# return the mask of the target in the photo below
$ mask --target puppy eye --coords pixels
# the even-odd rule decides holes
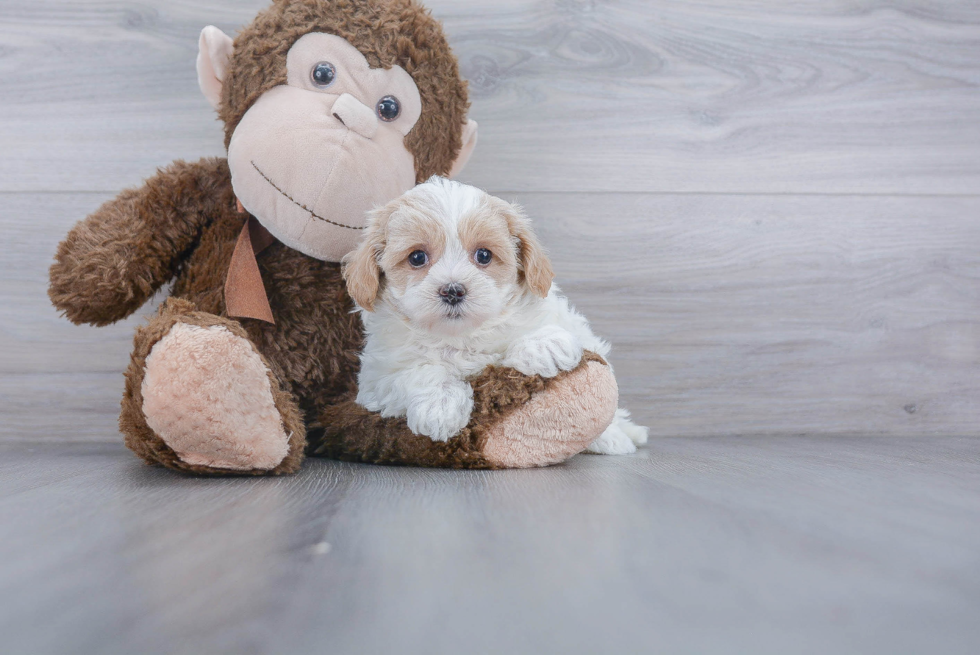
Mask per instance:
[[[377,112],[382,121],[389,122],[394,121],[400,113],[400,102],[393,96],[388,95],[379,100],[377,106]]]
[[[311,79],[316,86],[323,88],[330,86],[336,80],[336,70],[333,64],[324,60],[314,65],[311,71]]]
[[[409,254],[408,260],[411,266],[418,268],[423,266],[427,263],[428,259],[427,255],[424,251],[420,250],[416,250]]]
[[[475,255],[475,259],[478,264],[483,265],[487,265],[491,262],[492,258],[492,252],[485,248],[481,248],[476,251]]]

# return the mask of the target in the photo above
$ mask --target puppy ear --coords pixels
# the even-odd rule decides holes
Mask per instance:
[[[378,260],[385,243],[385,232],[387,220],[391,213],[389,207],[372,211],[364,240],[355,250],[345,256],[342,261],[342,273],[347,285],[348,293],[359,306],[368,311],[372,311],[379,292],[381,271]]]
[[[554,272],[550,261],[544,249],[538,240],[531,227],[530,221],[520,207],[495,198],[495,210],[502,214],[506,220],[511,234],[518,241],[519,267],[523,274],[523,281],[534,294],[543,298],[548,295],[554,278]]]

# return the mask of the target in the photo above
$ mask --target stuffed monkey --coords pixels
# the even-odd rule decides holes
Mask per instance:
[[[475,407],[470,425],[445,444],[411,433],[403,419],[383,419],[354,403],[362,328],[342,278],[339,263],[363,235],[366,209],[385,203],[434,174],[453,175],[464,165],[476,142],[476,123],[466,120],[467,90],[439,23],[413,0],[276,0],[233,40],[214,27],[203,29],[198,64],[199,85],[224,124],[227,159],[175,162],[135,189],[125,191],[74,227],[59,247],[50,274],[50,299],[72,322],[106,325],[130,315],[171,280],[170,297],[136,333],[119,423],[128,447],[148,463],[203,474],[279,474],[297,471],[305,454],[376,463],[468,468],[530,467],[557,463],[584,449],[610,423],[619,398],[614,379],[602,359],[587,354],[577,369],[550,380],[524,376],[511,369],[490,368],[474,380]]]

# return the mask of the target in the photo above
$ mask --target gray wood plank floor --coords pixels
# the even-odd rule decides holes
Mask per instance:
[[[73,222],[173,159],[223,154],[220,127],[197,88],[193,66],[199,29],[210,22],[233,34],[267,0],[0,0],[0,403],[0,653],[106,652],[515,652],[980,653],[980,240],[980,4],[864,1],[428,0],[444,23],[469,82],[482,140],[463,179],[527,206],[553,256],[562,287],[610,341],[625,403],[655,436],[649,447],[627,458],[578,457],[553,470],[482,473],[378,468],[315,460],[292,479],[203,481],[144,467],[121,446],[115,423],[133,329],[141,316],[103,329],[70,326],[46,302],[46,272],[56,244]]]
[[[733,437],[709,439],[663,438],[633,457],[581,456],[555,469],[480,473],[402,469],[313,461],[297,476],[280,479],[195,479],[144,466],[117,445],[0,444],[0,649],[8,653],[545,653],[976,653],[980,647],[980,441],[968,438]]]

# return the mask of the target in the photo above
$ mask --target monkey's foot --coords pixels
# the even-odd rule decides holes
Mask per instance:
[[[143,409],[148,424],[183,461],[193,465],[238,470],[275,468],[288,453],[288,438],[274,402],[266,367],[247,341],[234,335],[222,326],[204,327],[177,322],[164,338],[153,347],[147,360],[146,375],[142,383]]]
[[[195,311],[189,303],[170,300],[158,316],[137,333],[133,361],[127,374],[127,388],[120,424],[127,437],[127,444],[147,461],[199,473],[278,473],[295,471],[301,461],[305,435],[301,418],[290,395],[280,389],[277,380],[238,323],[216,316]]]
[[[543,466],[559,463],[584,450],[612,421],[618,401],[618,387],[609,366],[597,361],[586,361],[547,388],[536,394],[526,403],[487,428],[482,449],[483,455],[497,466],[512,468],[523,468]]]

